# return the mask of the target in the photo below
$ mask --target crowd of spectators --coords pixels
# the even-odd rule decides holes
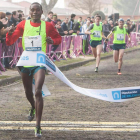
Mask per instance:
[[[75,14],[71,14],[70,18],[66,17],[68,18],[63,19],[63,21],[60,19],[58,19],[58,15],[50,11],[46,19],[44,15],[42,15],[41,19],[45,21],[49,22],[54,26],[61,36],[70,35],[84,35],[82,36],[83,40],[83,53],[87,53],[86,52],[88,49],[89,43],[89,39],[88,35],[84,34],[89,27],[89,26],[95,22],[94,19],[95,19],[94,16],[90,17],[85,18],[87,19],[82,19],[82,17],[78,17],[78,19],[79,20],[75,21],[76,16]],[[30,15],[26,18],[25,19],[23,11],[19,10],[17,11],[13,11],[12,13],[8,12],[5,13],[1,12],[0,13],[0,42],[3,42],[3,39],[8,31],[10,30],[11,26],[14,26],[16,29],[17,24],[23,20],[27,20],[31,19]],[[103,32],[105,36],[109,36],[108,35],[113,28],[118,25],[118,21],[117,19],[114,23],[113,17],[112,15],[108,17],[108,20],[105,20],[101,22],[103,28]],[[129,19],[128,19],[125,24],[124,27],[129,29],[132,32],[134,30],[135,26],[135,24]],[[5,67],[8,68],[9,68],[9,61],[11,60],[5,59],[4,62]],[[54,51],[57,49],[58,45],[53,45],[52,47],[52,51]],[[103,48],[107,48],[105,43]],[[105,49],[104,50],[105,53]]]

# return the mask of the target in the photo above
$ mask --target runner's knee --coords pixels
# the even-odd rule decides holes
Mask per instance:
[[[36,98],[41,97],[42,97],[42,89],[37,88],[35,91],[35,96]]]

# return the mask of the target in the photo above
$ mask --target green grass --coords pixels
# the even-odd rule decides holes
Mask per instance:
[[[0,79],[5,79],[11,77],[9,76],[0,76]]]
[[[82,58],[75,58],[69,59],[69,58],[66,60],[55,61],[55,65],[59,67],[62,66],[74,63],[84,61],[86,59]]]
[[[86,60],[85,58],[75,58],[69,59],[69,58],[66,60],[55,61],[55,65],[59,67],[62,66],[74,63],[79,62]],[[101,57],[105,57],[110,55],[114,55],[113,54],[112,50],[111,52],[103,53],[102,52]],[[140,48],[140,46],[136,46],[138,47],[129,48],[124,51],[127,52],[131,50],[136,50],[134,49]],[[91,54],[92,55],[87,55],[84,57],[90,57],[94,59],[93,55]]]

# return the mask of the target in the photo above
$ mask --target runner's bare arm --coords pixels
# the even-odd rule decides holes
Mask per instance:
[[[113,34],[112,30],[109,35],[108,35],[106,39],[109,39]]]
[[[102,38],[106,39],[107,38],[103,33],[102,31]]]

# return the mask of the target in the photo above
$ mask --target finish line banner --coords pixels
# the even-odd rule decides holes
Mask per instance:
[[[43,66],[45,67],[51,72],[58,78],[70,87],[76,91],[84,95],[95,98],[100,99],[105,101],[114,102],[122,102],[127,101],[131,99],[136,97],[140,97],[140,86],[138,87],[129,87],[125,88],[107,89],[98,90],[96,89],[89,89],[80,87],[76,85],[69,81],[66,77],[48,57],[44,52],[40,51],[34,51],[36,52],[30,51],[24,51],[17,64],[17,68],[19,66]],[[47,90],[45,94],[44,92],[44,97],[51,93]]]

